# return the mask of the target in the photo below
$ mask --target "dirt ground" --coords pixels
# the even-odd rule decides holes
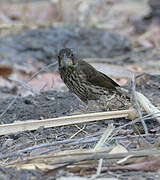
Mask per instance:
[[[82,109],[82,104],[65,86],[61,80],[57,71],[57,65],[42,72],[36,77],[32,78],[33,75],[46,66],[57,61],[56,56],[58,49],[65,47],[73,47],[78,51],[77,53],[84,58],[107,58],[104,64],[104,72],[106,66],[122,67],[122,74],[125,76],[123,72],[123,68],[134,72],[138,75],[144,73],[148,73],[136,78],[136,90],[145,95],[155,106],[160,107],[160,58],[158,33],[160,33],[158,24],[154,17],[149,19],[150,22],[144,23],[144,19],[140,17],[137,23],[141,22],[144,25],[139,34],[138,30],[139,26],[137,26],[132,23],[128,23],[127,18],[131,18],[131,14],[123,14],[124,18],[119,18],[120,22],[127,26],[114,30],[114,21],[112,23],[114,33],[106,32],[106,27],[100,30],[95,28],[88,28],[79,26],[67,27],[69,26],[56,27],[36,28],[34,31],[29,28],[16,33],[8,33],[5,37],[3,33],[0,42],[0,57],[1,61],[0,68],[1,73],[6,66],[12,71],[7,74],[7,78],[10,77],[15,80],[7,79],[3,73],[1,78],[0,97],[0,124],[7,124],[19,121],[36,120],[65,116],[70,116],[74,114],[85,113]],[[71,172],[64,167],[62,168],[42,170],[40,167],[30,170],[23,168],[4,166],[8,163],[16,161],[20,162],[27,157],[31,157],[44,155],[52,153],[58,153],[66,150],[85,149],[90,149],[94,148],[108,124],[114,123],[115,129],[130,122],[128,119],[121,118],[80,124],[64,126],[53,128],[45,128],[41,125],[37,130],[13,133],[0,136],[0,179],[4,180],[15,179],[49,179],[83,179],[92,178],[93,173],[80,178],[80,173]],[[146,121],[150,136],[141,138],[134,129],[138,128],[141,134],[145,135],[141,123],[136,123],[135,126],[129,125],[123,128],[111,141],[106,143],[107,147],[116,144],[122,144],[128,151],[140,149],[148,149],[152,147],[158,147],[160,130],[159,124],[153,117]],[[95,179],[120,179],[124,180],[145,179],[151,180],[160,179],[159,171],[145,170],[118,170],[114,171],[110,170],[101,174]],[[129,77],[125,77],[117,76],[112,72],[107,72],[120,84],[129,86]],[[113,14],[108,14],[114,19],[116,14],[113,10]],[[124,3],[123,0],[118,7],[123,7]],[[27,88],[22,82],[29,85]],[[142,8],[142,4],[138,5]],[[144,0],[145,7],[147,6]],[[37,148],[38,144],[41,147]],[[128,6],[126,12],[128,13]]]

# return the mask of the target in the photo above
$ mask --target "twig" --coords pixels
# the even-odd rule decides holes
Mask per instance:
[[[96,175],[99,176],[101,172],[102,169],[103,159],[100,159],[98,165],[97,171]]]
[[[97,179],[98,175],[99,177],[102,170],[103,161],[102,157],[100,160],[99,158],[98,166],[96,174],[93,175],[90,179],[90,180],[94,180]]]
[[[132,125],[140,121],[140,118],[138,118],[134,120],[133,121],[121,126],[116,128],[115,131],[116,129],[115,133],[112,134],[108,140],[108,142],[112,140],[113,140],[113,136],[115,136],[117,134],[118,130],[119,130],[126,127],[130,125]],[[150,115],[143,116],[142,118],[144,121],[153,119],[153,117],[154,119],[153,114],[148,114]],[[141,135],[136,135],[139,137],[143,137],[144,135],[143,136]],[[145,133],[145,137],[149,135],[150,134],[146,134]],[[156,113],[159,114],[160,117],[160,113]]]
[[[60,141],[57,141],[50,143],[41,144],[30,147],[20,150],[18,150],[15,152],[4,155],[2,155],[0,156],[0,160],[7,158],[9,158],[15,156],[19,156],[26,152],[27,152],[37,149],[44,148],[52,146],[61,145],[65,145],[69,144],[69,146],[73,145],[82,144],[80,143],[85,143],[94,142],[98,140],[98,138],[95,139],[95,137],[100,135],[103,133],[97,133],[83,138],[77,139],[68,139]]]
[[[80,144],[89,143],[93,143],[98,141],[99,139],[99,137],[96,137],[102,135],[102,133],[97,133],[83,138],[77,139],[70,139],[59,141],[54,142],[50,143],[41,144],[30,147],[7,154],[3,155],[0,156],[0,160],[13,157],[14,156],[22,156],[23,153],[29,152],[36,149],[44,148],[53,146],[62,145],[66,147],[72,146]],[[112,140],[129,139],[135,138],[139,138],[139,135],[131,135],[127,136],[123,136],[113,137]],[[40,152],[35,155],[41,155],[46,153],[51,152],[56,149],[55,148],[55,147],[51,149],[50,149],[47,151]],[[159,137],[160,135],[160,134],[154,134],[155,137]],[[141,137],[146,137],[146,134],[141,134]],[[153,134],[148,134],[148,136],[153,136]]]
[[[0,135],[1,135],[18,132],[20,131],[33,130],[34,130],[40,127],[40,126],[44,126],[44,128],[55,127],[67,125],[83,123],[94,121],[98,121],[106,119],[106,120],[108,119],[125,118],[129,118],[131,113],[133,115],[134,113],[134,118],[136,118],[135,110],[134,109],[130,109],[128,110],[113,111],[107,112],[102,112],[85,114],[70,116],[66,116],[62,117],[54,118],[39,120],[30,120],[22,122],[18,122],[9,124],[4,124],[0,125]],[[124,126],[125,128],[125,126],[133,124],[139,121],[139,119],[137,119],[133,121]]]
[[[142,114],[140,106],[137,100],[136,93],[136,87],[135,76],[133,73],[132,84],[132,88],[133,98],[135,103],[135,107],[139,115],[139,117],[143,126],[144,130],[146,135],[148,135],[148,130],[147,126],[144,121],[142,117]]]
[[[70,147],[74,145],[77,145],[87,143],[87,144],[90,143],[97,142],[99,138],[95,138],[89,139],[87,137],[87,139],[83,141],[78,141],[80,140],[64,145],[63,143],[63,147],[66,147],[64,148],[69,147]],[[37,153],[36,155],[40,155],[49,153],[54,151],[60,148],[58,147],[54,147],[50,149],[48,149],[45,151]]]
[[[160,123],[160,118],[156,116],[158,115],[156,114],[160,114],[160,110],[156,107],[142,94],[138,92],[136,92],[137,97],[139,101],[139,102],[144,109],[147,113],[151,113],[154,118]]]
[[[33,74],[27,82],[28,82],[34,78],[36,76],[42,72],[46,72],[44,71],[48,70],[49,67],[53,67],[57,65],[59,63],[55,62],[46,66],[42,66],[44,67],[42,68],[37,72]]]
[[[79,129],[76,133],[71,136],[70,139],[72,139],[78,134],[81,132],[84,132],[86,134],[88,133],[84,131],[86,125],[83,126],[83,128],[81,128],[77,125],[74,125],[78,128],[76,129]]]
[[[107,128],[103,134],[101,138],[97,144],[96,145],[94,149],[94,150],[101,149],[102,148],[104,144],[107,139],[108,137],[109,139],[109,137],[114,130],[116,128],[112,125],[114,124],[109,124]]]
[[[23,153],[37,149],[51,146],[55,146],[60,144],[72,142],[74,140],[66,139],[68,140],[58,141],[60,142],[55,142],[48,144],[41,144],[34,146],[30,147],[20,150],[19,150],[15,152],[4,155],[2,155],[0,156],[0,160],[7,158],[9,158],[15,156],[21,156]]]
[[[10,77],[7,79],[16,83],[26,89],[30,91],[34,94],[37,93],[37,90],[36,90],[30,86],[28,84],[21,81],[16,80]]]
[[[140,136],[138,135],[126,135],[128,136],[123,136],[113,137],[112,140],[117,140],[126,139],[130,139],[134,138],[132,139],[139,138]],[[151,134],[145,135],[147,134],[141,134],[141,136],[142,137],[151,136],[152,138],[152,136],[157,137],[159,137],[160,135],[160,134]]]
[[[124,118],[128,118],[129,114],[133,114],[135,111],[134,109],[131,109],[127,110],[122,110],[118,111],[104,112],[92,113],[69,116],[66,116],[62,117],[54,118],[39,120],[30,120],[22,122],[18,122],[9,124],[6,124],[0,125],[0,135],[2,135],[10,133],[14,133],[19,131],[34,130],[40,127],[40,126],[44,126],[44,128],[52,127],[56,127],[61,126],[75,124],[84,123],[94,121],[98,121],[106,119],[106,120],[109,119]]]
[[[160,155],[160,150],[157,150],[153,148],[153,149],[144,150],[127,152],[123,153],[116,153],[112,154],[108,153],[108,150],[99,150],[95,151],[87,150],[79,150],[69,151],[61,153],[57,153],[45,155],[30,157],[24,158],[24,160],[19,161],[19,160],[9,163],[4,167],[12,167],[18,164],[19,166],[28,163],[45,163],[54,165],[59,164],[71,163],[75,163],[79,162],[92,160],[107,159],[107,160],[114,159],[118,160],[126,157],[127,156],[132,155],[131,159],[156,155]]]
[[[116,130],[121,129],[127,126],[132,125],[140,121],[140,118],[138,118],[128,123],[117,128],[116,129]],[[151,114],[147,115],[142,117],[142,118],[144,121],[149,120],[154,118],[153,115],[154,114]],[[160,113],[156,113],[159,115],[156,117],[160,117]],[[147,135],[146,134],[146,136],[147,136]]]
[[[71,139],[60,141],[55,142],[51,143],[41,144],[37,145],[27,148],[20,150],[19,150],[15,152],[0,156],[0,160],[2,159],[9,158],[14,156],[18,156],[22,155],[22,153],[28,152],[37,149],[47,147],[59,145],[63,144],[64,145],[65,143],[65,147],[70,146],[71,146],[84,143],[90,143],[97,142],[99,138],[94,138],[94,137],[102,135],[102,133],[98,133],[91,135],[84,138],[78,139]],[[139,136],[140,135],[135,135],[125,136],[113,137],[117,134],[113,134],[112,138],[112,140],[126,139],[133,138],[138,138]],[[137,119],[133,121],[135,122],[131,122],[117,128],[116,129],[116,130],[121,129],[127,126],[137,122],[140,120],[138,119]],[[55,150],[55,147],[51,149],[46,151],[40,152],[42,153],[36,154],[39,155],[44,154],[52,151]],[[147,115],[142,118],[145,120],[147,120],[153,118],[151,115]],[[141,134],[141,137],[146,137],[146,134]],[[154,136],[158,136],[156,137],[160,136],[160,134],[155,134]],[[148,134],[148,136],[153,136],[153,135],[152,134]]]
[[[10,108],[15,102],[19,95],[18,93],[14,98],[12,101],[11,99],[11,101],[7,107],[3,112],[4,113],[0,114],[0,118],[2,118],[4,115]],[[1,123],[4,123],[3,119],[0,119]]]
[[[47,147],[59,145],[63,145],[63,147],[70,147],[76,145],[89,143],[93,143],[98,141],[99,139],[100,138],[95,136],[99,136],[103,134],[101,133],[96,133],[98,134],[94,134],[83,138],[77,139],[73,139],[75,140],[70,142],[68,141],[67,143],[65,142],[66,140],[56,142],[44,144],[40,144],[29,148],[29,149],[27,148],[22,150],[23,152],[27,152],[33,150],[42,148]],[[127,136],[123,136],[113,137],[112,140],[116,140],[125,139],[139,138],[139,135],[131,135]],[[37,153],[36,155],[40,155],[45,154],[49,152],[51,152],[57,149],[58,147],[56,148],[54,147],[50,149],[42,152]],[[152,136],[159,137],[160,135],[160,134],[148,134],[148,136]],[[146,134],[142,134],[141,137],[146,137]]]

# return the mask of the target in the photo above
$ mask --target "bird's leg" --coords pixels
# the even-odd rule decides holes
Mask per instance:
[[[82,101],[81,100],[80,107],[80,111],[83,113],[87,113],[88,111],[88,103],[86,103]]]
[[[119,101],[123,106],[127,106],[126,105],[123,101],[118,98],[117,97],[117,101]],[[123,96],[119,97],[122,98],[122,97]],[[125,96],[124,97],[125,99]]]
[[[81,99],[77,96],[76,96],[79,101],[81,102],[79,106],[80,107],[80,111],[81,113],[96,112],[100,110],[99,105],[98,106],[95,100],[89,100]]]
[[[96,112],[100,110],[99,105],[98,106],[95,100],[90,100],[86,103],[82,102],[81,106],[82,105],[81,107],[83,108],[81,108],[82,112],[86,113],[91,112]]]
[[[80,109],[80,113],[86,113],[90,111],[88,103],[88,101],[84,99],[81,99],[77,96],[76,96],[79,101],[80,101],[80,106],[79,104]]]
[[[114,97],[117,95],[114,94],[109,97],[106,95],[102,95],[100,98],[99,103],[101,107],[101,109],[102,109],[106,111],[106,110],[110,110],[110,105],[112,100],[116,98]]]

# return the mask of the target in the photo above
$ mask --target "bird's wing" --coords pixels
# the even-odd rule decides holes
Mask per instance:
[[[77,69],[78,68],[79,68],[78,72],[81,74],[79,75],[84,77],[82,78],[84,78],[92,84],[96,86],[104,87],[106,88],[113,89],[117,89],[115,88],[120,86],[114,81],[110,78],[104,74],[98,71],[92,66],[86,62],[82,60],[81,59],[78,63]]]

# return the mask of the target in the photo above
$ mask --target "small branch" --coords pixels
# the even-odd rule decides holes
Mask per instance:
[[[56,141],[51,143],[48,143],[40,144],[30,147],[20,150],[15,151],[17,152],[13,152],[8,154],[2,155],[0,156],[0,160],[13,157],[14,156],[19,156],[23,155],[23,153],[29,152],[34,150],[37,149],[45,148],[54,146],[53,147],[52,149],[48,150],[48,152],[51,152],[55,150],[55,146],[63,145],[63,146],[67,147],[76,145],[80,144],[91,143],[97,142],[99,139],[99,137],[96,137],[101,135],[104,133],[95,133],[97,134],[90,135],[86,137],[78,139],[68,139],[60,141]],[[112,140],[129,139],[135,138],[139,138],[139,135],[127,135],[129,136],[124,136],[112,137]],[[148,136],[153,137],[151,136],[158,137],[160,136],[160,134],[148,134]],[[47,150],[45,153],[44,150],[41,154],[41,151],[35,155],[39,155],[47,153]],[[146,134],[141,134],[141,137],[146,137]]]
[[[34,94],[38,92],[37,91],[26,83],[21,81],[16,80],[12,78],[9,78],[7,79],[16,83],[26,89],[30,91]]]
[[[145,122],[142,117],[143,117],[142,114],[140,106],[137,100],[136,93],[136,88],[135,75],[133,75],[132,82],[132,88],[133,98],[135,103],[135,107],[139,115],[139,117],[143,126],[144,130],[146,135],[148,135],[148,129],[146,124],[145,123]]]
[[[100,159],[98,165],[97,171],[96,175],[99,176],[101,172],[103,163],[103,159]]]
[[[67,125],[83,123],[94,121],[98,121],[103,120],[121,118],[128,118],[129,114],[133,114],[135,110],[134,109],[130,109],[128,110],[115,111],[107,112],[103,112],[84,114],[71,116],[67,116],[63,117],[53,118],[41,120],[30,120],[22,122],[18,122],[9,124],[6,124],[0,125],[0,135],[1,135],[18,132],[20,131],[33,130],[37,129],[41,126],[43,126],[45,128],[62,126]]]
[[[23,153],[29,152],[35,150],[35,149],[39,149],[44,148],[51,147],[53,146],[55,151],[55,146],[62,145],[66,147],[76,145],[78,144],[91,143],[98,141],[99,138],[97,136],[101,135],[103,133],[95,133],[97,134],[90,135],[86,137],[78,139],[68,139],[60,141],[56,141],[51,143],[48,143],[40,144],[30,147],[20,150],[15,151],[17,152],[13,152],[8,154],[2,155],[0,156],[0,160],[7,158],[10,158],[14,156],[19,156],[23,155]],[[40,152],[35,155],[39,155],[47,153],[47,151],[45,152]],[[49,149],[48,152],[54,151],[53,150],[53,149]]]
[[[132,122],[129,123],[121,127],[127,127],[125,126],[131,125],[137,122],[139,122],[140,119],[137,119],[133,121],[133,114],[134,116],[134,120],[137,116],[136,112],[135,114],[135,109],[130,109],[128,110],[113,111],[107,112],[103,112],[84,114],[71,116],[67,116],[55,118],[46,119],[42,120],[30,120],[22,122],[17,122],[9,124],[4,124],[0,125],[0,135],[1,135],[18,132],[20,131],[20,132],[29,130],[33,130],[37,129],[41,126],[43,126],[45,128],[62,126],[67,125],[83,123],[94,121],[98,121],[103,120],[121,118],[132,118]],[[146,116],[145,116],[141,119],[146,120]],[[151,116],[147,115],[148,118],[151,119]],[[160,112],[157,112],[156,114],[156,118],[158,113],[160,114]],[[153,114],[154,113],[150,114],[153,115]]]
[[[3,124],[4,123],[3,120],[4,119],[1,119],[4,115],[10,108],[15,102],[17,98],[19,95],[18,94],[14,97],[13,101],[12,99],[11,101],[7,107],[3,112],[4,113],[0,114],[0,120]]]
[[[107,128],[103,134],[101,138],[97,144],[96,145],[94,149],[95,150],[101,149],[103,146],[106,140],[111,134],[115,128],[113,125],[114,124],[109,124]]]
[[[31,81],[31,80],[39,74],[46,71],[46,69],[47,71],[49,67],[54,67],[58,65],[58,63],[56,62],[53,63],[46,66],[42,66],[44,67],[42,68],[37,72],[32,75],[27,82]]]
[[[160,124],[160,117],[156,116],[159,114],[160,114],[160,110],[156,107],[142,94],[138,92],[136,92],[137,97],[139,102],[144,109],[147,113],[152,114],[152,115]]]
[[[153,149],[136,151],[121,153],[116,153],[112,154],[108,153],[108,150],[99,150],[95,151],[87,150],[79,150],[79,149],[77,150],[65,151],[63,152],[45,155],[31,157],[27,157],[22,160],[21,161],[17,160],[13,162],[7,163],[9,164],[4,167],[15,167],[17,163],[19,167],[24,164],[39,163],[51,164],[52,165],[69,163],[73,164],[74,163],[92,160],[96,160],[103,159],[111,160],[113,159],[118,160],[126,157],[131,155],[131,158],[129,159],[133,159],[142,157],[146,157],[156,155],[160,155],[160,150],[157,150]]]
[[[116,129],[116,130],[121,129],[130,125],[132,125],[140,121],[140,118],[136,118],[138,119],[133,120],[130,122],[117,128]],[[153,117],[154,119],[153,114],[148,114],[150,115],[143,116],[143,118],[142,118],[144,121],[153,119]],[[158,116],[156,112],[156,117],[160,117],[160,112]],[[146,136],[147,136],[147,135],[146,134]]]

